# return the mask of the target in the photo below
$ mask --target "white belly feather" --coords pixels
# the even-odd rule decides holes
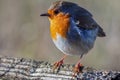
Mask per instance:
[[[84,52],[79,48],[77,48],[68,43],[68,42],[65,38],[61,37],[58,33],[57,35],[57,39],[55,40],[53,40],[53,41],[57,48],[63,52],[64,54],[71,55],[81,55],[85,53],[86,52]]]

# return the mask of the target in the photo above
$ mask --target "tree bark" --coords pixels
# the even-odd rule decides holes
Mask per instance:
[[[62,66],[59,71],[60,72],[54,71],[53,72],[52,66],[53,65],[47,62],[41,61],[37,61],[29,59],[19,58],[0,57],[0,79],[5,79],[14,80],[12,79],[19,80],[117,80],[115,79],[120,80],[120,71],[107,71],[97,70],[90,68],[87,67],[83,69],[83,72],[79,74],[75,77],[72,76],[73,74],[72,70],[74,65],[67,64]]]

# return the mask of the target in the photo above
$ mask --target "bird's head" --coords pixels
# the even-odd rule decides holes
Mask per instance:
[[[76,9],[74,7],[78,5],[76,4],[71,2],[61,1],[57,1],[53,3],[48,10],[47,13],[42,14],[39,16],[47,16],[51,19],[53,19],[59,15],[64,16],[69,15],[70,17],[73,11],[73,9]]]

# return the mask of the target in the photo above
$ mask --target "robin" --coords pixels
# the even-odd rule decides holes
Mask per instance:
[[[89,51],[93,48],[94,44],[95,41],[97,37],[104,37],[106,36],[104,31],[103,30],[96,22],[93,18],[91,13],[85,9],[81,7],[75,3],[64,1],[57,1],[53,3],[48,10],[47,13],[42,14],[39,16],[47,16],[50,22],[50,31],[52,39],[57,48],[65,54],[63,58],[59,61],[54,64],[54,69],[59,68],[62,66],[64,60],[67,55],[76,55],[80,57],[80,59],[81,59],[83,55],[88,53],[88,51]],[[73,69],[75,73],[77,73],[81,72],[81,68],[83,67],[79,60]]]

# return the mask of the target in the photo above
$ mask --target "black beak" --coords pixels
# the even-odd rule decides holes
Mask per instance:
[[[46,13],[39,15],[42,16],[48,16],[49,18],[50,14]]]

